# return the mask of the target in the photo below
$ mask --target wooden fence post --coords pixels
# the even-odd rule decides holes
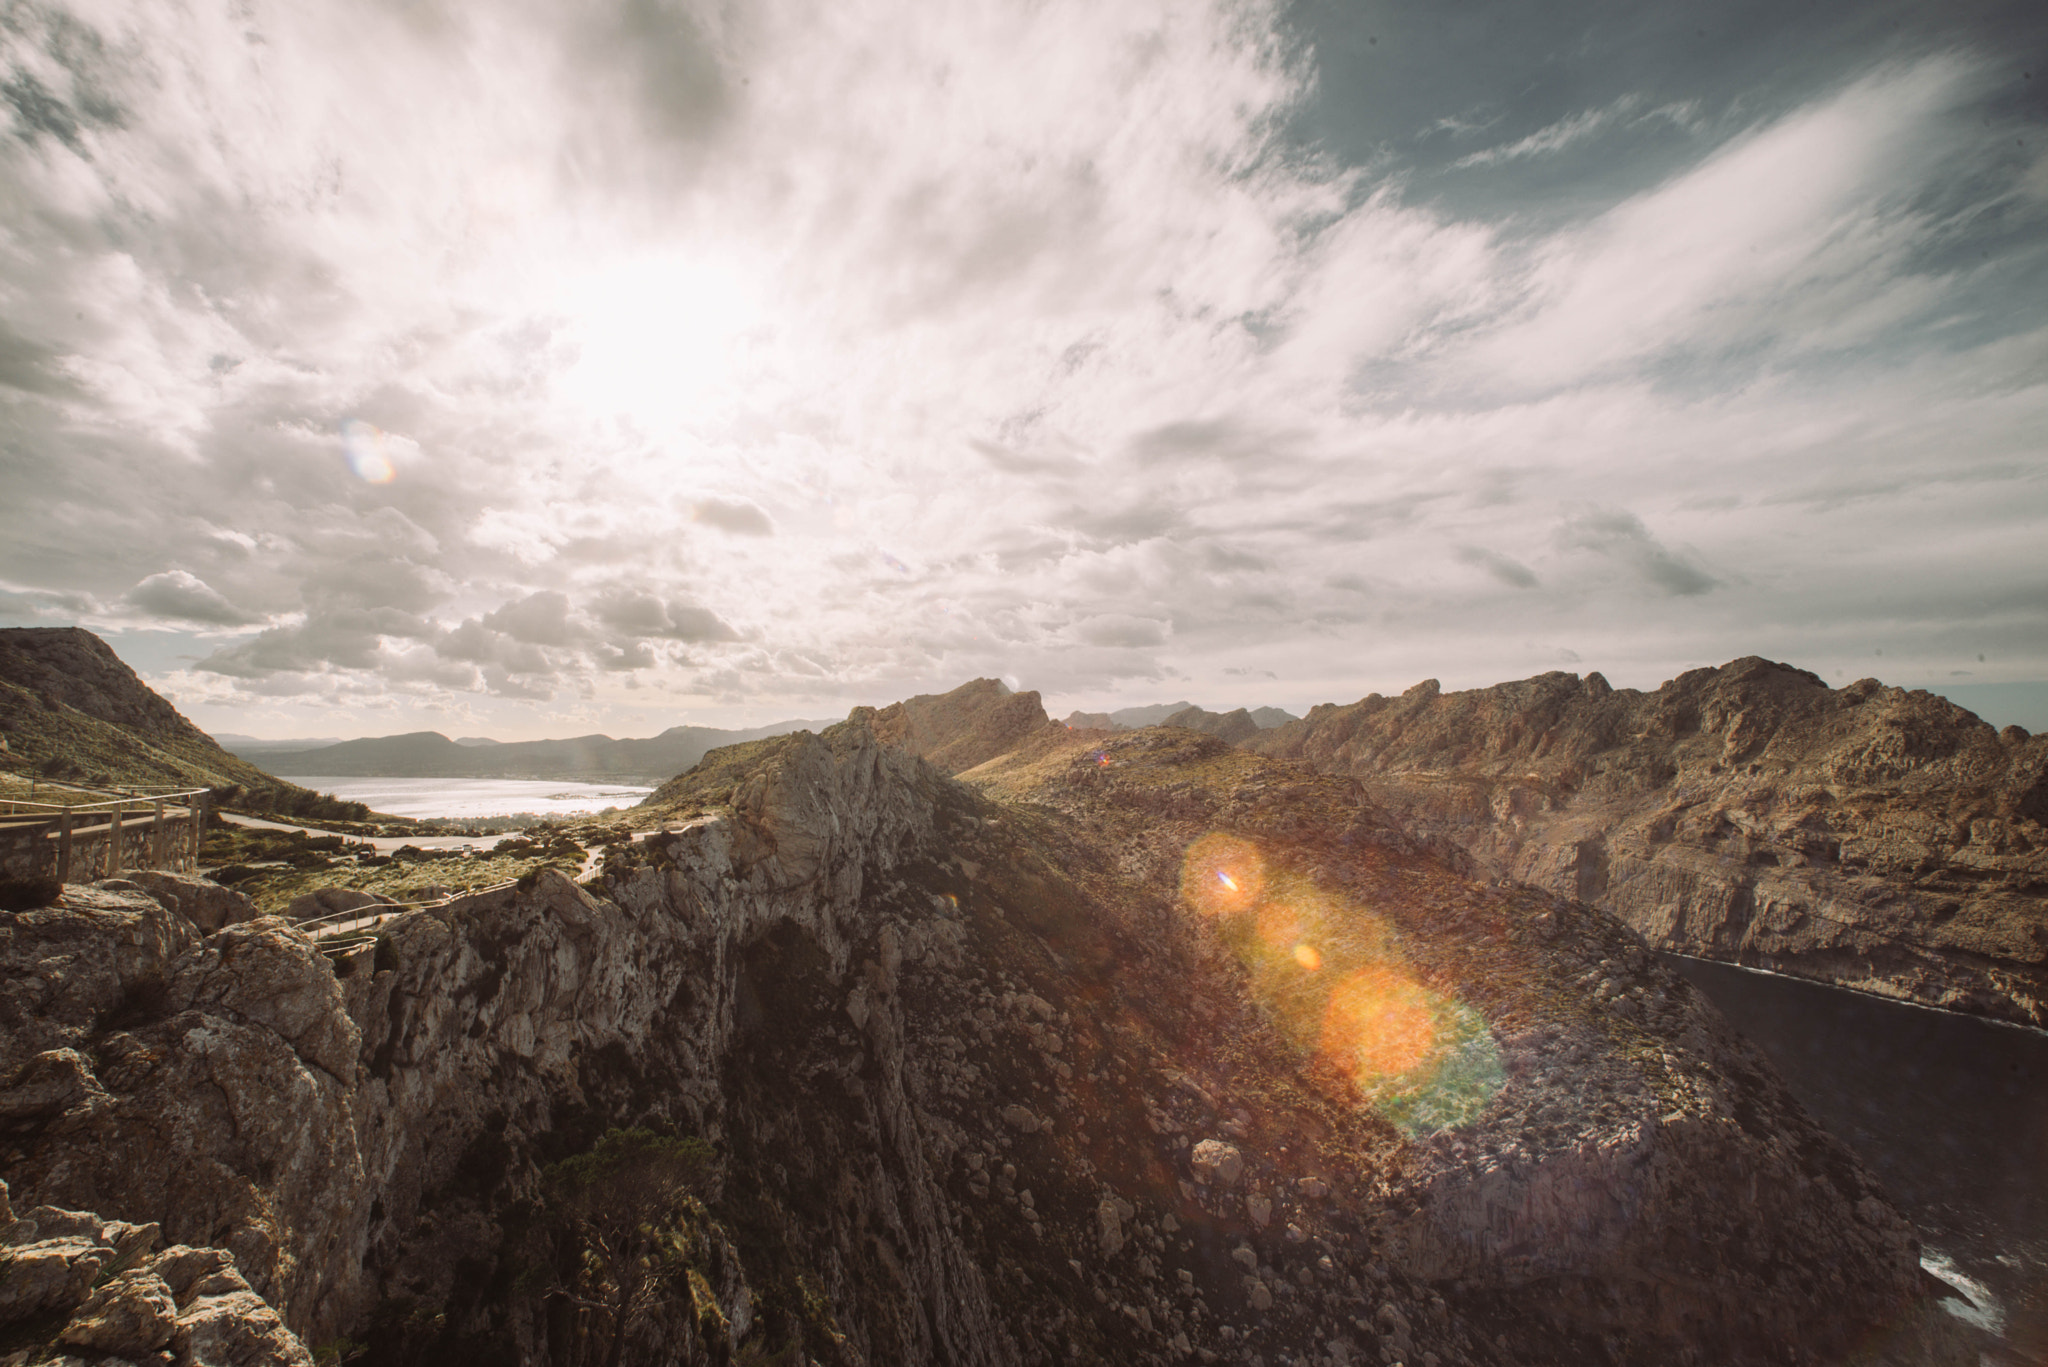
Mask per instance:
[[[103,862],[104,872],[102,876],[110,879],[118,876],[121,870],[121,848],[122,830],[121,805],[117,799],[111,814],[109,835],[106,856]]]
[[[151,838],[151,862],[153,867],[164,868],[166,863],[168,833],[165,827],[165,801],[157,798],[153,805],[153,826]]]
[[[58,876],[60,883],[69,882],[73,847],[72,827],[73,819],[71,810],[67,807],[60,813],[59,824],[58,863]]]
[[[190,871],[195,873],[199,872],[204,834],[207,817],[207,795],[201,794],[193,799],[191,806],[193,818],[192,846]]]

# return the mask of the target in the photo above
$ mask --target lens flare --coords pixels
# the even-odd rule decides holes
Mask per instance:
[[[341,433],[345,452],[352,471],[359,479],[372,484],[389,484],[396,478],[396,468],[389,454],[386,434],[372,424],[359,419],[349,419],[342,424]]]
[[[1183,862],[1180,892],[1189,905],[1215,920],[1219,938],[1247,971],[1251,994],[1279,1031],[1304,1053],[1318,1055],[1354,1086],[1359,1099],[1411,1137],[1475,1121],[1506,1084],[1499,1052],[1487,1022],[1476,1010],[1425,985],[1410,967],[1401,931],[1351,892],[1334,890],[1282,866],[1271,866],[1251,841],[1213,832],[1188,847]]]
[[[1222,834],[1210,834],[1192,844],[1184,855],[1180,890],[1185,900],[1210,916],[1232,915],[1258,906],[1264,885],[1264,861],[1249,841]]]
[[[1323,1021],[1322,1050],[1364,1086],[1410,1071],[1424,1060],[1434,1043],[1434,1017],[1424,988],[1386,964],[1348,974],[1331,993]]]
[[[1276,899],[1265,902],[1256,910],[1254,921],[1257,933],[1265,948],[1283,955],[1290,955],[1292,946],[1305,938],[1309,930],[1301,911],[1290,899]]]

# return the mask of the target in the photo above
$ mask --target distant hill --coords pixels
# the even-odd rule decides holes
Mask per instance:
[[[17,628],[0,630],[0,770],[23,776],[140,787],[203,786],[246,806],[304,816],[357,814],[323,810],[316,794],[279,779],[226,750],[152,690],[97,635],[79,628]]]
[[[457,778],[523,778],[565,780],[611,780],[646,779],[657,783],[690,768],[711,749],[829,724],[823,722],[792,720],[757,728],[734,730],[679,725],[646,739],[617,739],[601,734],[526,742],[495,742],[473,737],[455,741],[434,730],[363,739],[303,750],[253,752],[252,756],[268,773],[298,777]]]
[[[214,738],[225,750],[242,758],[253,760],[257,754],[284,751],[295,751],[316,748],[341,743],[344,737],[305,737],[274,739],[265,739],[225,732],[214,734]]]
[[[1270,706],[1224,714],[1216,714],[1185,701],[1130,707],[1106,713],[1072,712],[1062,723],[1070,728],[1113,730],[1139,729],[1151,725],[1173,724],[1214,733],[1211,725],[1202,720],[1206,718],[1245,716],[1255,730],[1273,729],[1299,719],[1284,710]]]

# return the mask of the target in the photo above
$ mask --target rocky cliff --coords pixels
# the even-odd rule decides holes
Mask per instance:
[[[1249,738],[1246,746],[1356,778],[1405,825],[1483,876],[1503,876],[1610,910],[1658,948],[1778,971],[1933,1005],[2048,1027],[2048,738],[1995,729],[1938,696],[1861,681],[1838,690],[1794,667],[1751,658],[1687,673],[1651,693],[1611,689],[1601,677],[1554,673],[1485,689],[1442,694],[1432,680],[1397,696],[1316,708],[1303,721]]]
[[[384,1362],[1245,1363],[1710,1363],[1971,1361],[1922,1293],[1911,1234],[1854,1158],[1799,1111],[1764,1062],[1614,920],[1561,898],[1468,882],[1409,842],[1350,780],[1273,762],[1180,730],[1075,738],[998,695],[967,735],[1016,726],[1026,739],[956,781],[880,735],[886,713],[717,755],[665,790],[665,811],[699,815],[613,854],[587,888],[556,874],[391,921],[377,941],[333,956],[274,917],[201,928],[134,884],[68,890],[59,905],[0,917],[0,1162],[16,1201],[159,1227],[165,1240],[229,1252],[251,1290],[303,1337]],[[646,1209],[631,1258],[572,1218],[575,1174],[660,1135],[702,1140],[708,1170]]]

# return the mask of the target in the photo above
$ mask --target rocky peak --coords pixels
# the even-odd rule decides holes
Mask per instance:
[[[943,773],[959,773],[1013,749],[1030,734],[1050,724],[1037,691],[1014,693],[998,679],[977,679],[944,694],[917,696],[881,709],[855,708],[849,719],[871,727],[877,740],[924,758]]]

